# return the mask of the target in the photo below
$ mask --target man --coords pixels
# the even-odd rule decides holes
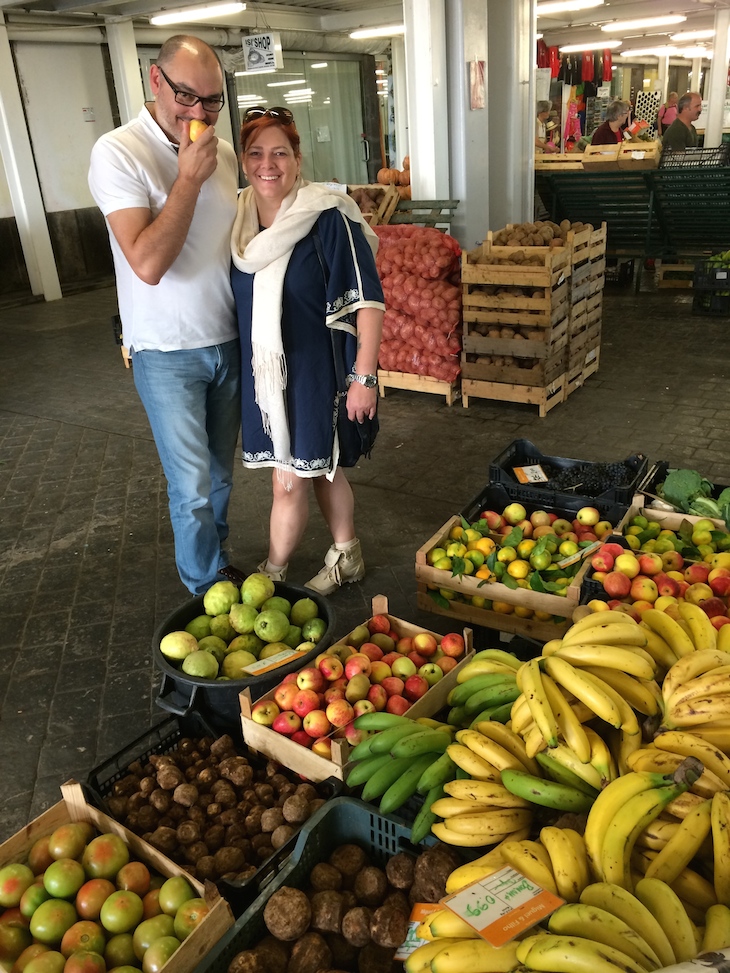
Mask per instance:
[[[144,106],[137,118],[100,138],[92,150],[89,178],[90,190],[108,222],[125,344],[131,348],[135,384],[146,411],[166,477],[177,567],[181,580],[193,594],[205,593],[228,562],[222,545],[228,534],[227,516],[240,418],[240,357],[230,277],[230,234],[236,211],[238,168],[234,148],[216,138],[214,127],[224,103],[224,76],[215,52],[197,37],[177,35],[166,41],[149,73],[155,101]],[[210,126],[191,142],[190,126],[194,119]]]
[[[665,131],[662,137],[663,146],[673,151],[682,151],[689,147],[695,147],[699,144],[697,132],[692,123],[698,119],[702,109],[702,100],[700,94],[693,92],[688,92],[679,99],[677,106],[677,116],[670,126]]]
[[[551,110],[551,103],[545,99],[537,102],[535,145],[535,153],[553,153],[558,152],[558,147],[551,142],[547,140],[546,123],[549,117]]]

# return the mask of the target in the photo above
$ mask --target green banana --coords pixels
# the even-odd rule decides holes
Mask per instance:
[[[411,758],[405,758],[409,765],[406,769],[402,771],[398,779],[392,782],[383,794],[379,806],[379,814],[389,814],[401,807],[405,802],[415,794],[418,782],[424,770],[433,762],[432,754],[423,754],[415,759]]]
[[[462,768],[457,766],[455,779],[459,780],[462,779],[468,780],[472,779],[470,774]]]
[[[375,771],[389,763],[392,759],[389,753],[381,755],[372,755],[357,763],[349,773],[346,782],[349,787],[356,787],[364,784]]]
[[[489,720],[505,724],[510,720],[513,701],[499,705],[491,706],[481,711],[476,717],[472,718],[469,728],[475,728],[478,723],[484,721]]]
[[[438,820],[438,816],[431,811],[431,806],[438,800],[444,796],[443,784],[438,784],[430,788],[425,795],[423,804],[415,818],[411,829],[410,840],[413,844],[417,844],[431,834],[431,826]]]
[[[498,687],[480,690],[469,697],[463,705],[468,717],[471,717],[487,706],[494,706],[513,702],[522,694],[515,681],[511,679],[508,683]]]
[[[457,707],[452,707],[447,716],[447,724],[453,726],[463,726],[469,720],[464,706],[459,706]]]
[[[546,753],[540,752],[535,755],[535,759],[553,781],[569,786],[585,793],[594,799],[598,796],[599,790],[592,786],[581,777]]]
[[[532,803],[557,810],[581,813],[588,811],[592,805],[594,799],[583,791],[576,788],[555,781],[542,779],[522,771],[510,769],[502,769],[501,776],[503,785],[512,793]]]
[[[371,748],[373,743],[376,738],[376,734],[373,733],[365,738],[358,744],[354,748],[351,752],[349,759],[353,761],[359,761],[365,758],[373,756]]]
[[[375,754],[390,753],[394,745],[401,739],[408,736],[422,732],[425,728],[419,724],[409,720],[409,724],[396,726],[378,733],[373,740],[370,750],[371,754]]]
[[[443,753],[429,765],[423,773],[418,783],[417,788],[418,793],[425,794],[437,786],[442,786],[456,777],[457,768],[448,753]]]
[[[498,661],[510,666],[516,670],[519,669],[522,663],[516,656],[501,649],[492,648],[492,649],[481,650],[474,655],[471,660],[473,662],[485,659],[489,659],[493,661]]]
[[[381,711],[363,714],[355,719],[354,724],[356,729],[381,731],[398,726],[411,724],[413,721],[407,717]]]
[[[445,753],[446,747],[454,742],[452,734],[432,729],[426,729],[421,733],[408,735],[398,740],[391,749],[391,754],[394,758],[407,757],[411,758],[425,754],[432,754],[432,763],[436,754]]]
[[[493,687],[500,687],[506,684],[514,685],[515,680],[514,676],[506,673],[488,673],[475,676],[465,682],[454,687],[446,698],[449,706],[461,706],[476,692]]]
[[[390,759],[387,763],[375,770],[365,783],[361,796],[364,801],[371,801],[382,796],[392,784],[396,782],[414,762],[409,758],[394,759],[388,754]]]

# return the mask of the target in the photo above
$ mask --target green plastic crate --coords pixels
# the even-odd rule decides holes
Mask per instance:
[[[388,858],[403,850],[410,850],[415,856],[419,850],[409,842],[410,826],[396,818],[386,817],[377,814],[370,805],[353,798],[342,797],[330,800],[303,826],[291,856],[283,862],[278,874],[271,876],[252,905],[243,913],[233,926],[195,968],[194,973],[226,973],[233,958],[240,951],[254,947],[268,932],[262,919],[266,902],[277,889],[285,885],[301,888],[306,886],[311,869],[318,863],[326,861],[333,850],[341,844],[350,843],[359,845],[376,865],[384,866]]]

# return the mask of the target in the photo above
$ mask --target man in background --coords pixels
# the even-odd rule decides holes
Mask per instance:
[[[688,92],[680,97],[677,106],[677,116],[670,126],[665,131],[662,137],[663,146],[673,151],[682,151],[689,147],[696,147],[698,143],[698,134],[693,124],[702,112],[702,100],[700,94],[695,92]]]
[[[227,517],[240,419],[240,355],[230,276],[230,234],[236,211],[238,167],[233,147],[217,138],[213,127],[225,102],[225,77],[215,52],[206,44],[193,36],[177,35],[166,41],[149,73],[155,101],[144,106],[137,118],[100,138],[92,150],[88,185],[106,220],[114,259],[120,312],[125,343],[131,350],[135,384],[146,411],[167,481],[170,515],[174,534],[176,562],[180,578],[192,594],[205,593],[228,562],[223,545],[228,535]],[[192,123],[204,131],[191,141]]]
[[[552,107],[550,102],[546,100],[540,100],[537,104],[535,146],[536,153],[554,153],[559,150],[552,142],[548,141],[547,136],[546,124],[550,114]]]

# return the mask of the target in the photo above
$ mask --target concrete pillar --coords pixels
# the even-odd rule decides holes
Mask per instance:
[[[408,119],[408,92],[405,49],[403,38],[399,36],[392,37],[391,46],[396,146],[397,160],[391,160],[399,167],[404,157],[410,154]]]
[[[62,295],[42,197],[10,48],[4,17],[0,11],[0,150],[31,287],[33,295],[43,295],[47,301],[60,299]]]
[[[704,140],[704,147],[714,147],[719,145],[722,140],[724,109],[727,87],[729,34],[730,28],[730,9],[724,8],[715,11],[715,35],[713,41],[713,56],[709,84],[707,93],[708,109]]]
[[[697,58],[692,60],[691,73],[691,79],[690,90],[700,92],[700,82],[702,70],[702,58]],[[680,97],[684,92],[680,92],[678,93]]]
[[[403,0],[407,78],[408,120],[412,194],[413,199],[449,199],[449,169],[447,77],[444,0]]]
[[[106,31],[121,122],[124,124],[136,117],[144,104],[144,91],[140,71],[134,28],[131,20],[108,18],[105,23]]]
[[[515,0],[507,4],[502,0],[487,0],[489,30],[488,37],[488,83],[491,104],[489,134],[489,174],[490,178],[489,227],[496,230],[508,223],[531,221],[534,215],[534,145],[536,108],[535,91],[536,0]]]
[[[661,86],[659,90],[661,91],[661,104],[667,103],[669,88],[669,83],[668,79],[669,75],[669,56],[666,57],[660,57],[658,60],[658,80]]]
[[[450,150],[451,196],[462,201],[450,230],[464,249],[472,249],[485,238],[489,225],[489,190],[490,178],[489,155],[489,103],[486,68],[488,58],[487,41],[487,18],[483,0],[450,0],[447,10],[448,70],[449,101],[448,106],[448,139]],[[472,71],[477,73],[484,68],[484,108],[472,107],[470,82]]]

